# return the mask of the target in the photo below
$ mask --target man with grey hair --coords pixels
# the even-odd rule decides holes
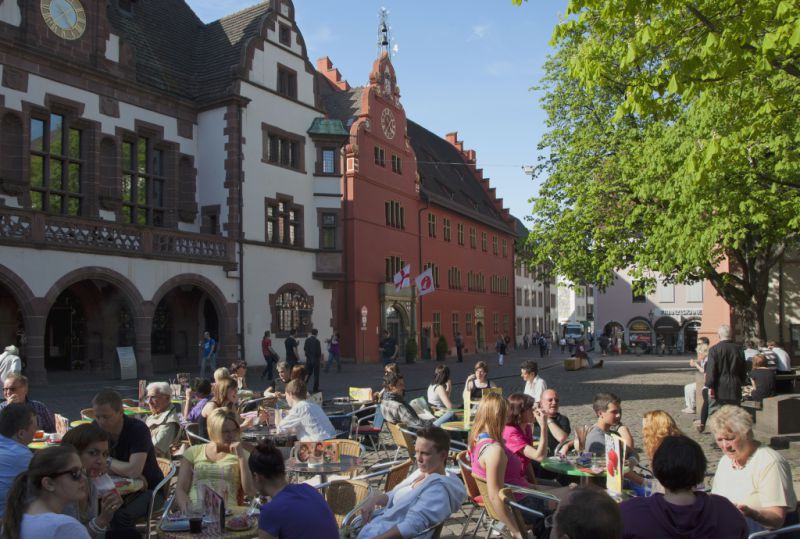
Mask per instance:
[[[4,380],[9,374],[14,373],[21,374],[22,368],[22,364],[18,348],[14,345],[5,346],[4,352],[0,356],[0,380]]]
[[[165,382],[154,382],[147,385],[146,400],[151,413],[144,421],[150,430],[152,441],[158,457],[171,458],[170,446],[175,442],[180,430],[180,423],[179,418],[171,403],[171,389],[169,384]]]
[[[719,405],[729,404],[734,405],[739,405],[741,401],[741,390],[746,378],[746,365],[742,349],[731,340],[731,328],[727,325],[720,325],[718,332],[720,341],[709,349],[705,372],[705,386],[709,388],[709,397],[717,401]]]

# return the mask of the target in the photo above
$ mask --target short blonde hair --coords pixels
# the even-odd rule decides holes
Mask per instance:
[[[708,427],[714,435],[726,432],[730,432],[736,434],[749,438],[753,436],[752,429],[753,421],[751,415],[741,407],[732,405],[724,405],[714,414],[709,418]]]
[[[222,441],[222,430],[226,421],[232,421],[239,429],[238,415],[231,410],[223,408],[217,408],[207,417],[207,428],[209,437],[213,442],[218,443]]]

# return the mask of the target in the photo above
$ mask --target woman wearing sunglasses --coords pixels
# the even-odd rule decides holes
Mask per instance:
[[[68,445],[46,448],[35,453],[26,472],[21,473],[14,481],[8,493],[7,505],[3,520],[2,538],[7,539],[34,539],[45,537],[56,539],[91,539],[86,529],[76,518],[62,514],[65,505],[78,502],[87,496],[85,474],[80,457],[74,447]]]

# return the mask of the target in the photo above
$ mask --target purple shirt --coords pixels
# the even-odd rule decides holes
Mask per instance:
[[[335,518],[330,508],[320,493],[314,488],[306,484],[287,484],[271,501],[261,506],[258,528],[280,539],[339,539],[339,533]]]
[[[199,401],[193,406],[189,412],[187,417],[187,421],[194,423],[199,423],[201,416],[201,412],[205,405],[210,399],[210,397],[205,397]]]
[[[735,506],[724,497],[697,492],[695,502],[691,505],[685,506],[675,505],[667,502],[661,493],[645,498],[633,498],[620,504],[624,530],[622,539],[661,539],[684,538],[725,539],[746,539],[748,535],[748,528],[744,518]]]

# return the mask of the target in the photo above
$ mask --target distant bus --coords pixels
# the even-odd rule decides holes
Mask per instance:
[[[563,336],[567,339],[571,337],[576,340],[581,339],[584,333],[584,326],[579,323],[566,323],[562,327]]]

